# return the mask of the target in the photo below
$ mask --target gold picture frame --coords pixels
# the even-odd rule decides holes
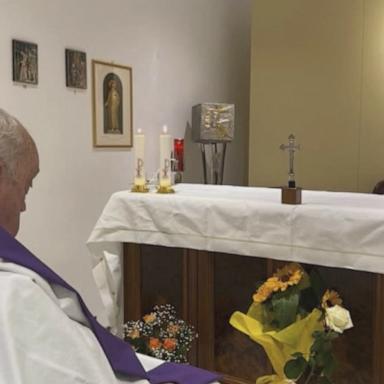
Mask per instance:
[[[96,60],[92,60],[92,80],[93,102],[93,147],[132,147],[133,143],[132,110],[132,68],[130,67]]]

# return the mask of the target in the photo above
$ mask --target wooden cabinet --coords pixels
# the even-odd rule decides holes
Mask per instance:
[[[235,310],[246,311],[251,301],[256,282],[269,276],[281,262],[259,258],[185,249],[133,244],[124,244],[124,320],[139,318],[156,304],[169,303],[174,305],[182,317],[195,326],[199,334],[190,356],[191,363],[204,368],[218,371],[224,374],[223,382],[229,384],[254,383],[258,376],[269,374],[272,370],[262,348],[229,325],[228,319]],[[335,348],[339,362],[339,369],[335,379],[336,384],[384,384],[384,280],[382,275],[336,268],[318,267],[328,286],[337,289],[344,299],[345,305],[350,311],[355,326],[339,338],[335,344]]]

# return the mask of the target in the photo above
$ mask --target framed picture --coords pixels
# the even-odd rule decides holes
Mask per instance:
[[[65,49],[66,71],[66,86],[71,88],[86,89],[87,87],[87,69],[86,54],[85,52],[69,49]]]
[[[130,67],[93,60],[92,65],[93,89],[93,143],[95,147],[132,147],[132,70]]]
[[[12,40],[12,47],[13,69],[13,81],[25,84],[29,84],[38,85],[38,48],[37,44],[32,43],[23,41],[16,40]]]

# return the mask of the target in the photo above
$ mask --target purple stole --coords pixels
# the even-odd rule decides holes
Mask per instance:
[[[146,372],[142,366],[131,346],[126,342],[113,335],[101,325],[97,321],[88,309],[78,292],[47,266],[7,232],[0,227],[0,256],[3,260],[17,264],[27,268],[35,272],[45,279],[48,283],[62,286],[76,294],[83,312],[89,323],[92,330],[99,342],[114,372],[135,379],[139,378],[146,379],[152,384],[170,383],[183,384],[206,384],[219,379],[220,375],[190,365],[171,363],[164,363],[158,367]]]

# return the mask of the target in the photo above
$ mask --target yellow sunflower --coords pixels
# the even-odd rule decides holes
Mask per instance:
[[[274,292],[278,291],[281,287],[281,283],[278,277],[273,276],[273,277],[268,278],[264,284],[266,287],[270,289]]]
[[[277,272],[272,276],[277,277],[280,283],[280,289],[281,291],[285,291],[289,286],[298,285],[301,280],[303,276],[303,271],[299,265],[295,263],[291,263],[286,265],[282,268],[277,270]]]
[[[264,284],[261,285],[253,296],[253,301],[256,303],[261,303],[265,301],[269,298],[273,291],[273,290],[264,283]]]
[[[336,291],[327,289],[322,298],[321,305],[324,309],[337,305],[342,305],[342,300],[338,293]]]

